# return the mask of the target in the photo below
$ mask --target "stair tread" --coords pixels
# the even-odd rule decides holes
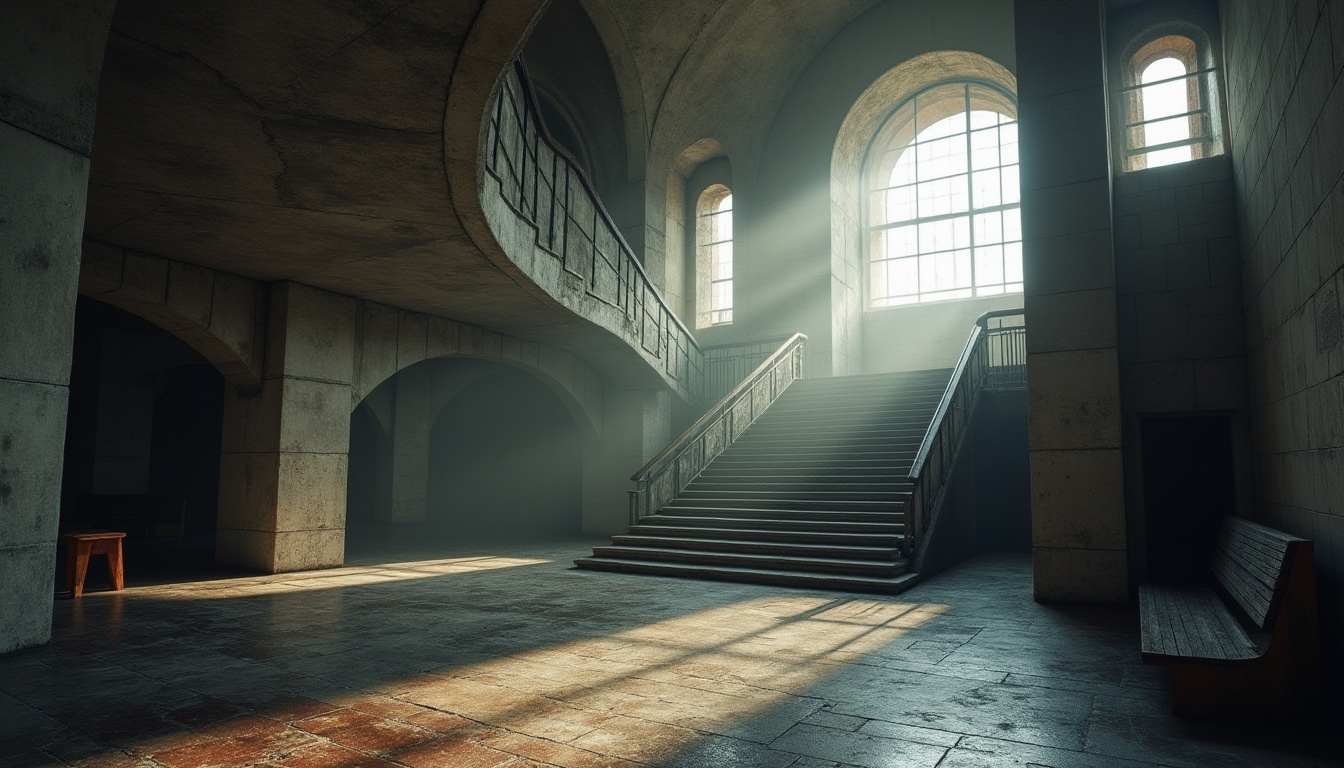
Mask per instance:
[[[895,560],[871,560],[844,558],[833,558],[790,555],[761,554],[650,547],[630,547],[618,545],[606,545],[593,548],[596,556],[602,556],[598,553],[615,551],[676,556],[697,556],[709,558],[732,558],[763,562],[796,562],[801,564],[879,568],[897,567],[907,564],[903,558]]]
[[[918,580],[918,573],[907,572],[885,577],[754,568],[735,566],[629,560],[618,558],[582,558],[574,561],[578,567],[643,575],[659,575],[729,580],[738,580],[818,588],[843,589],[861,591],[899,592],[912,587]]]
[[[803,550],[822,548],[842,552],[851,552],[856,555],[866,555],[879,556],[896,551],[896,547],[871,546],[867,547],[838,544],[812,544],[793,542],[759,542],[742,539],[724,539],[649,535],[645,534],[627,534],[614,537],[623,541],[613,546],[628,546],[631,539],[642,541],[657,542],[663,541],[693,544],[746,545],[755,547],[766,546],[775,548]]]

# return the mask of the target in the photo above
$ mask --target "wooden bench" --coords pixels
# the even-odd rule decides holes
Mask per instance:
[[[67,544],[67,589],[75,599],[82,595],[90,555],[106,554],[112,590],[122,590],[124,586],[123,553],[122,542],[126,535],[124,532],[96,531],[79,531],[60,535],[60,541]]]
[[[1217,588],[1147,585],[1139,587],[1143,661],[1171,666],[1172,711],[1179,716],[1256,716],[1314,712],[1320,701],[1318,615],[1313,547],[1310,541],[1234,517],[1226,517],[1221,525],[1210,566]]]

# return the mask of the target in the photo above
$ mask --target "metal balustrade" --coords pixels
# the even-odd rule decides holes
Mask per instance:
[[[797,333],[787,340],[746,378],[666,448],[631,477],[637,488],[629,492],[631,525],[637,524],[641,518],[655,512],[678,495],[707,465],[730,445],[780,396],[791,383],[803,376],[805,335]]]
[[[741,382],[790,337],[779,336],[770,338],[741,343],[717,345],[703,348],[705,377],[704,394],[706,400],[721,398]]]
[[[909,471],[908,477],[913,489],[904,506],[906,555],[913,556],[945,494],[952,469],[965,439],[976,403],[984,390],[1026,389],[1026,332],[1022,310],[1002,310],[985,313],[976,321]]]
[[[499,194],[511,210],[536,230],[535,245],[555,259],[566,273],[580,279],[586,295],[618,310],[623,315],[627,337],[693,401],[703,400],[704,353],[658,292],[576,162],[547,134],[539,117],[537,105],[521,60],[502,75],[491,115],[486,146],[485,171],[498,182]]]

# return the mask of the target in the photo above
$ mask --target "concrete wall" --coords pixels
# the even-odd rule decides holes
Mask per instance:
[[[114,2],[107,0],[50,3],[43,0],[22,0],[6,4],[0,32],[0,169],[0,338],[0,585],[0,653],[41,643],[49,639],[68,381],[73,335],[74,309],[99,71]]]
[[[1315,541],[1323,627],[1323,654],[1333,679],[1339,682],[1344,648],[1344,470],[1344,339],[1341,300],[1344,290],[1344,196],[1344,92],[1339,75],[1344,66],[1344,3],[1261,1],[1222,4],[1226,73],[1241,248],[1246,335],[1252,378],[1256,486],[1255,519]]]
[[[892,371],[922,370],[954,367],[972,328],[981,314],[993,310],[1021,308],[1023,296],[1016,294],[991,298],[937,302],[868,310],[863,319],[862,350],[862,373],[874,373]]]
[[[1126,514],[1124,500],[1115,275],[1112,246],[1110,161],[1107,126],[1103,9],[1100,2],[1068,0],[1016,0],[1016,23],[1026,318],[1031,481],[1035,592],[1037,599],[1118,602],[1128,601]]]
[[[1121,389],[1126,469],[1126,494],[1134,580],[1142,581],[1146,572],[1144,482],[1142,471],[1141,429],[1143,417],[1204,412],[1230,415],[1237,463],[1236,508],[1222,512],[1248,514],[1253,496],[1250,439],[1250,404],[1245,350],[1231,158],[1224,156],[1120,174],[1115,177],[1114,197]]]

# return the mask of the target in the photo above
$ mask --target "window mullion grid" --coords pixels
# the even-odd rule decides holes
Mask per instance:
[[[975,297],[978,284],[976,269],[976,243],[974,222],[975,204],[973,177],[972,139],[971,120],[970,86],[968,82],[965,87],[965,100],[964,105],[966,119],[965,123],[966,165],[966,178],[968,207],[966,212],[970,247],[971,296]],[[996,126],[996,140],[1001,150],[1001,139]],[[955,249],[954,251],[954,275],[955,273]],[[1000,200],[1002,200],[1002,190],[1000,190]],[[999,174],[1000,183],[1003,176]],[[1000,156],[999,160],[1000,166],[1002,161]]]

